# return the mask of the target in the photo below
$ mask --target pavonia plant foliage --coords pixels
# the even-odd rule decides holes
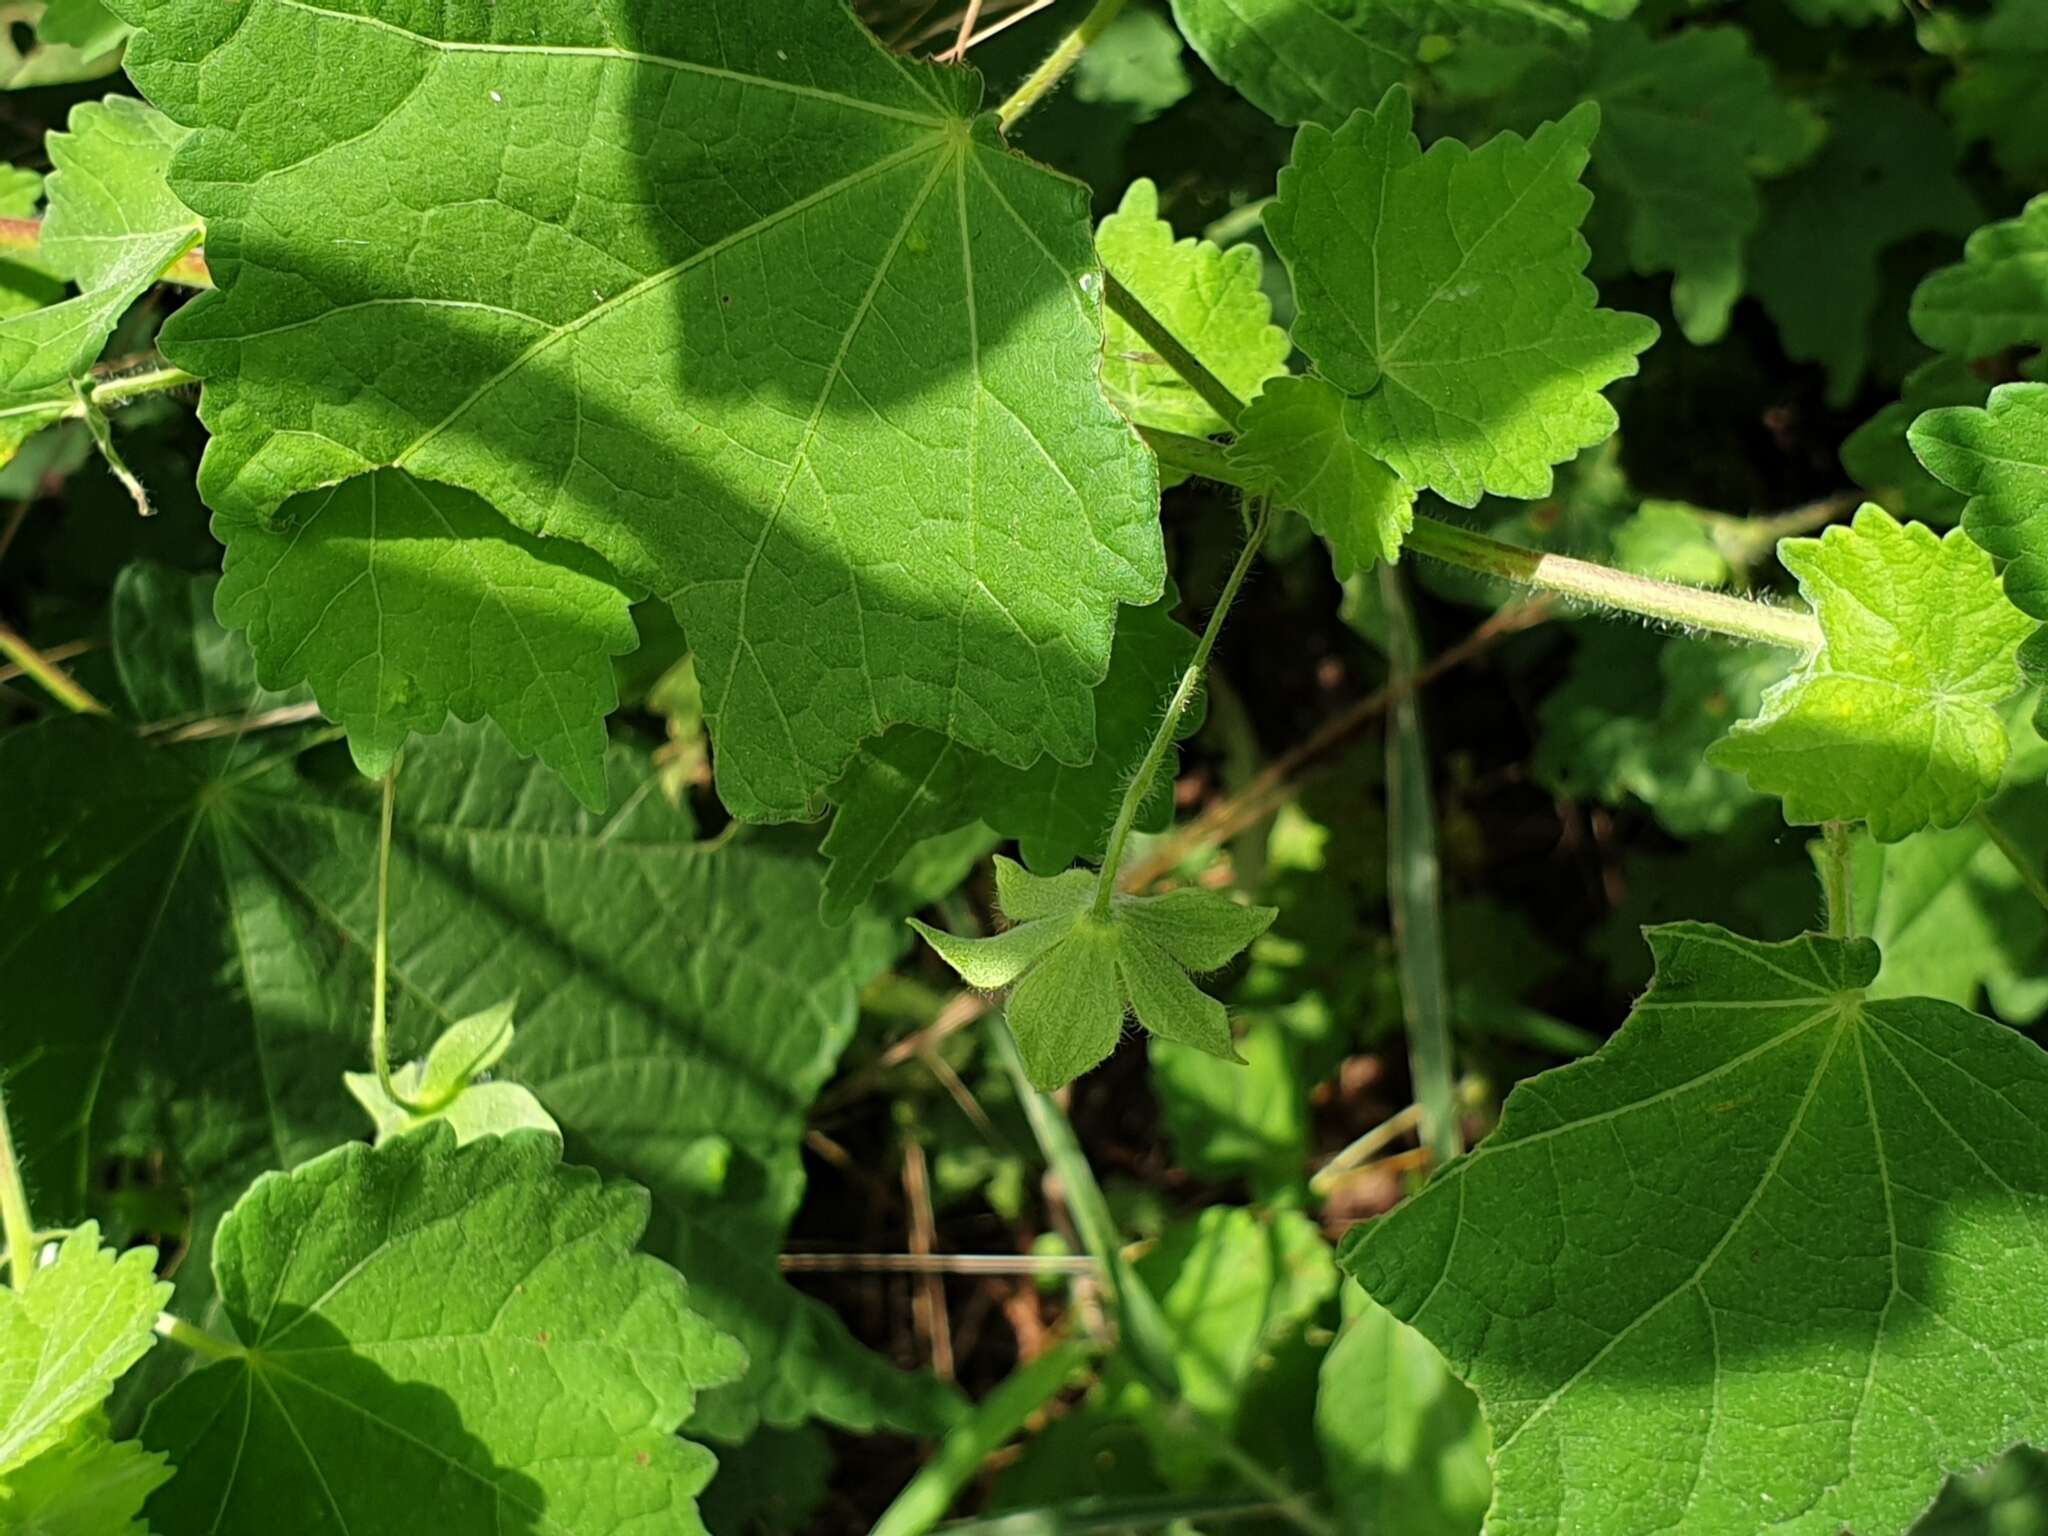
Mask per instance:
[[[2048,18],[2036,0],[1039,0],[54,0],[16,9],[0,227],[0,1226],[0,1531],[40,1536],[821,1531],[1246,1529],[1443,1536],[1829,1536],[2047,1528],[2048,1192],[2048,710]]]

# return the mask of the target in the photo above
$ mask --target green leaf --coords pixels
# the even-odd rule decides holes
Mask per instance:
[[[410,735],[438,732],[449,718],[495,720],[518,751],[538,753],[592,809],[604,808],[606,717],[618,702],[611,659],[638,646],[628,597],[596,556],[559,540],[544,542],[510,525],[474,494],[386,470],[293,500],[274,523],[224,512],[211,525],[227,548],[217,602],[222,624],[247,631],[261,681],[276,689],[308,683],[326,713],[346,727],[357,766],[368,776],[382,776]]]
[[[1114,1050],[1128,1013],[1153,1034],[1226,1060],[1238,1060],[1225,1009],[1191,982],[1187,973],[1219,970],[1269,927],[1278,913],[1272,908],[1242,906],[1219,894],[1188,887],[1159,897],[1116,896],[1106,917],[1092,912],[1097,877],[1079,868],[1048,879],[999,856],[996,861],[999,908],[1014,926],[990,938],[962,938],[911,920],[910,925],[972,986],[988,989],[1014,987],[1007,1010],[1029,1077],[1048,1093],[1094,1067]]]
[[[2032,1259],[2048,1245],[2048,1057],[2018,1033],[1941,1002],[1866,999],[1880,956],[1871,942],[1820,937],[1762,945],[1701,924],[1649,930],[1658,977],[1621,1032],[1593,1057],[1518,1086],[1493,1136],[1389,1217],[1355,1230],[1342,1261],[1382,1306],[1423,1333],[1478,1393],[1494,1435],[1492,1530],[1615,1536],[1657,1529],[1892,1536],[1922,1513],[1948,1471],[1978,1466],[2014,1442],[2048,1434],[2041,1396],[2043,1268]]]
[[[122,45],[133,31],[98,0],[47,0],[35,29],[40,40],[75,49],[85,59],[99,59]]]
[[[1582,275],[1588,250],[1576,230],[1591,200],[1578,181],[1600,114],[1587,105],[1532,135],[1499,134],[1476,151],[1444,138],[1423,152],[1410,129],[1410,99],[1397,87],[1374,113],[1357,112],[1334,135],[1313,123],[1302,128],[1265,221],[1291,274],[1300,311],[1294,339],[1334,384],[1361,399],[1354,438],[1409,483],[1470,507],[1486,492],[1533,499],[1550,493],[1553,466],[1612,433],[1616,417],[1598,390],[1636,370],[1635,358],[1658,334],[1650,320],[1598,309],[1595,289]]]
[[[485,1136],[533,1128],[561,1139],[561,1129],[528,1089],[515,1082],[473,1082],[505,1056],[516,1038],[512,1018],[516,997],[457,1021],[441,1034],[423,1059],[397,1068],[391,1076],[402,1103],[388,1095],[374,1072],[344,1074],[345,1087],[375,1122],[377,1144],[437,1121],[447,1122],[461,1145]],[[419,1112],[406,1108],[407,1103],[420,1106]]]
[[[1237,0],[1172,0],[1176,18],[1193,47],[1220,78],[1281,123],[1315,122],[1337,129],[1354,109],[1377,103],[1393,85],[1406,84],[1423,91],[1434,73],[1488,72],[1488,59],[1504,54],[1520,62],[1522,48],[1576,44],[1584,35],[1585,23],[1564,6],[1535,3],[1502,4],[1495,0],[1263,0],[1250,6]]]
[[[1653,39],[1636,25],[1596,28],[1575,92],[1600,106],[1600,133],[1592,148],[1591,176],[1596,195],[1619,200],[1630,266],[1639,274],[1673,273],[1672,306],[1689,341],[1704,345],[1724,336],[1734,303],[1745,288],[1744,250],[1763,218],[1758,180],[1786,169],[1818,145],[1811,120],[1778,92],[1768,64],[1751,51],[1748,35],[1738,27],[1696,27]]]
[[[200,411],[213,434],[200,479],[210,506],[241,520],[269,517],[292,496],[385,466],[474,492],[526,533],[570,539],[676,607],[698,659],[722,799],[746,820],[813,818],[860,743],[899,722],[937,731],[1014,765],[1087,762],[1096,740],[1090,694],[1107,669],[1115,607],[1155,601],[1164,583],[1154,459],[1098,389],[1102,327],[1085,189],[1003,149],[972,71],[915,65],[881,49],[841,0],[730,0],[599,18],[578,0],[430,14],[404,0],[376,0],[350,12],[257,0],[228,13],[208,0],[117,0],[139,32],[127,62],[144,93],[193,131],[172,180],[206,219],[208,262],[220,289],[182,308],[162,336],[165,354],[207,380]]]
[[[164,1457],[146,1452],[137,1441],[112,1441],[102,1415],[89,1414],[75,1425],[66,1439],[0,1479],[0,1527],[14,1536],[148,1536],[140,1518],[144,1503],[173,1474]]]
[[[820,849],[832,862],[825,885],[824,914],[832,922],[844,921],[917,843],[980,821],[1002,836],[1017,839],[1026,864],[1043,871],[1102,856],[1126,782],[1157,727],[1162,703],[1176,686],[1193,652],[1196,638],[1172,618],[1178,595],[1170,590],[1159,604],[1121,611],[1109,674],[1094,692],[1098,742],[1092,762],[1078,769],[1048,759],[1022,770],[969,750],[935,733],[900,727],[862,745],[845,777],[830,792],[839,809]],[[1143,831],[1158,831],[1170,821],[1177,756],[1171,756],[1156,779],[1134,826]],[[1179,730],[1186,737],[1200,727],[1205,711],[1196,706],[1184,714]]]
[[[1156,1041],[1149,1048],[1150,1079],[1178,1165],[1198,1179],[1229,1179],[1245,1175],[1255,1196],[1265,1200],[1302,1185],[1310,1159],[1307,1090],[1284,1029],[1276,1020],[1257,1018],[1235,1042],[1240,1061],[1227,1061],[1192,1048]]]
[[[1572,672],[1544,701],[1532,769],[1539,783],[1561,795],[1618,805],[1632,795],[1650,807],[1666,830],[1683,839],[1724,830],[1756,800],[1742,780],[1706,761],[1707,750],[1738,720],[1759,710],[1766,690],[1782,678],[1791,664],[1783,652],[1680,636],[1649,644],[1641,634],[1611,624],[1579,625]]]
[[[2039,89],[2043,69],[2048,66],[2048,14],[2029,0],[1997,0],[1989,15],[1979,19],[1951,15],[1944,19],[1967,28],[1956,68],[1943,90],[1942,104],[1965,142],[1987,141],[1998,164],[2016,181],[2037,183],[2048,168],[2048,102]]]
[[[1405,535],[1413,525],[1414,491],[1366,446],[1373,429],[1367,422],[1365,404],[1317,378],[1276,380],[1247,410],[1229,450],[1231,463],[1251,476],[1281,504],[1301,512],[1329,545],[1338,579],[1369,570],[1380,560],[1396,561]]]
[[[1130,9],[1119,14],[1095,38],[1075,66],[1072,92],[1081,102],[1128,108],[1133,122],[1145,123],[1185,99],[1193,85],[1182,63],[1182,41],[1170,22],[1150,9]]]
[[[1941,540],[1921,524],[1900,524],[1873,504],[1864,505],[1851,525],[1831,527],[1820,539],[1786,540],[1778,551],[1815,611],[1824,637],[1820,649],[1765,694],[1761,715],[1740,723],[1707,753],[1713,765],[1747,775],[1753,789],[1782,796],[1788,822],[1865,821],[1876,839],[1889,843],[1928,826],[1953,827],[1997,789],[2008,754],[2007,730],[1995,710],[2023,681],[2013,653],[2032,628],[2025,615],[2002,597],[1990,559],[1957,529]]]
[[[1489,1436],[1473,1393],[1452,1377],[1441,1356],[1428,1340],[1370,1299],[1355,1283],[1346,1282],[1343,1291],[1345,1321],[1321,1368],[1315,1424],[1333,1496],[1349,1531],[1400,1531],[1406,1536],[1478,1536],[1490,1495]]]
[[[0,322],[0,406],[16,406],[84,374],[96,360],[126,308],[202,237],[199,221],[167,188],[166,169],[183,133],[164,116],[130,97],[111,97],[103,102],[83,102],[71,111],[68,133],[51,133],[47,146],[56,169],[47,181],[48,210],[40,241],[40,259],[51,271],[76,283],[77,297]]]
[[[446,1027],[519,992],[519,1033],[496,1075],[526,1088],[565,1130],[573,1157],[653,1191],[652,1250],[698,1278],[695,1305],[748,1349],[748,1376],[701,1399],[696,1427],[738,1439],[762,1419],[788,1426],[816,1414],[861,1430],[883,1421],[921,1431],[942,1423],[951,1400],[939,1384],[902,1375],[858,1345],[833,1315],[779,1278],[774,1259],[802,1194],[805,1115],[856,1027],[856,988],[887,965],[900,942],[895,920],[872,913],[837,931],[817,920],[823,869],[803,846],[697,845],[691,822],[645,788],[656,770],[641,753],[612,750],[613,817],[591,817],[546,768],[520,760],[490,728],[454,726],[410,749],[397,793],[391,938],[394,1051],[418,1054]],[[35,1008],[10,1017],[0,1047],[19,1135],[40,1154],[28,1173],[44,1220],[73,1220],[93,1208],[88,1173],[119,1157],[162,1157],[165,1181],[193,1203],[192,1247],[179,1272],[181,1313],[199,1320],[211,1297],[207,1255],[217,1219],[252,1178],[363,1135],[364,1120],[337,1083],[366,1064],[379,800],[375,787],[292,731],[251,732],[178,746],[151,745],[114,721],[66,718],[0,737],[9,813],[0,820],[0,959]],[[134,713],[143,719],[239,718],[277,701],[256,686],[245,646],[211,622],[212,583],[132,567],[116,590],[113,645]]]
[[[1158,191],[1152,182],[1143,178],[1129,185],[1118,209],[1102,221],[1095,240],[1103,265],[1240,399],[1252,399],[1267,381],[1285,373],[1291,345],[1285,332],[1271,323],[1271,307],[1261,284],[1263,260],[1257,247],[1244,243],[1225,250],[1203,239],[1174,239],[1172,227],[1158,215]],[[1116,315],[1107,320],[1102,380],[1105,391],[1126,415],[1145,426],[1199,436],[1222,432],[1227,425],[1171,366],[1155,358],[1145,341]]]
[[[1914,332],[1930,347],[1968,359],[1982,358],[2015,346],[2037,347],[2048,343],[2048,195],[2034,198],[2018,217],[1984,226],[1969,236],[1962,261],[1929,274],[1913,292],[1910,316]]]
[[[1842,442],[1841,461],[1853,480],[1867,492],[1895,494],[1906,518],[1952,526],[1960,517],[1965,499],[1921,464],[1909,442],[1909,431],[1923,413],[1945,406],[1983,406],[1992,384],[1962,358],[1942,357],[1927,362],[1907,375],[1901,387],[1901,398],[1883,407]]]
[[[1929,411],[1915,421],[1907,434],[1914,454],[1933,476],[1967,499],[1962,514],[1963,531],[1999,563],[2005,594],[2020,611],[2037,620],[2048,619],[2048,384],[2022,383],[2001,386],[1991,392],[1986,408],[1952,407]],[[2038,628],[2020,648],[2019,660],[2031,680],[2048,677],[2048,645]],[[2048,713],[2046,702],[2036,713],[2037,723]]]
[[[711,1478],[712,1457],[675,1435],[701,1390],[733,1379],[743,1363],[739,1349],[690,1308],[682,1276],[633,1249],[647,1222],[646,1194],[563,1164],[554,1138],[529,1133],[458,1146],[447,1128],[433,1127],[375,1148],[349,1146],[257,1183],[221,1224],[212,1261],[235,1351],[186,1378],[155,1404],[144,1426],[145,1443],[170,1455],[180,1472],[148,1510],[160,1536],[311,1529],[368,1530],[394,1510],[431,1511],[435,1527],[457,1536],[522,1528],[607,1534],[640,1526],[699,1532],[693,1498]]]
[[[1981,221],[1980,209],[1956,174],[1957,149],[1941,117],[1915,100],[1891,90],[1859,86],[1825,104],[1830,135],[1818,154],[1801,170],[1769,184],[1764,226],[1750,246],[1751,288],[1770,314],[1789,357],[1820,364],[1827,372],[1830,404],[1848,404],[1869,364],[1872,326],[1880,297],[1880,259],[1889,248],[1920,234],[1964,235]]]
[[[118,1378],[146,1353],[154,1340],[154,1325],[170,1289],[156,1280],[154,1249],[137,1248],[118,1255],[100,1245],[98,1227],[88,1221],[63,1239],[54,1262],[36,1271],[24,1289],[0,1289],[0,1476],[6,1476],[63,1439],[72,1426],[99,1407]]]

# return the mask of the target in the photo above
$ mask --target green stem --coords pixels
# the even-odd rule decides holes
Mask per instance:
[[[1245,477],[1231,464],[1226,446],[1215,441],[1140,425],[1137,429],[1141,438],[1151,447],[1161,462],[1179,470],[1224,484],[1237,485]]]
[[[1414,680],[1421,666],[1421,647],[1400,571],[1383,563],[1379,568],[1380,589],[1388,623],[1389,685],[1395,692],[1386,739],[1389,900],[1415,1098],[1422,1111],[1421,1137],[1439,1171],[1462,1151],[1453,1070],[1441,901],[1441,871],[1427,747]]]
[[[1153,738],[1126,788],[1108,842],[1099,875],[1093,909],[1098,920],[1108,918],[1127,839],[1162,763],[1175,741],[1180,721],[1192,701],[1223,623],[1270,527],[1270,506],[1261,498],[1253,526],[1228,577],[1192,657],[1169,701]]]
[[[239,1358],[246,1352],[239,1346],[167,1312],[160,1312],[153,1329],[160,1336],[210,1361],[219,1361]]]
[[[1235,428],[1248,407],[1110,272],[1104,270],[1104,297],[1109,309],[1128,324],[1166,364],[1174,369],[1228,425]]]
[[[6,1256],[12,1288],[19,1294],[29,1287],[35,1262],[37,1247],[33,1222],[7,1116],[4,1088],[0,1088],[0,1234],[4,1234]]]
[[[1810,612],[1645,577],[1570,557],[1533,551],[1504,543],[1450,523],[1418,515],[1404,547],[1421,555],[1524,586],[1556,593],[1600,608],[1633,614],[1669,624],[1806,654],[1818,649],[1822,638],[1818,622]]]
[[[395,758],[383,779],[378,856],[375,930],[373,941],[373,989],[372,1044],[373,1064],[380,1085],[387,1098],[411,1115],[421,1117],[431,1113],[431,1108],[417,1104],[399,1092],[390,1064],[388,1029],[388,944],[391,858],[395,807],[395,787],[400,761]]]
[[[1849,939],[1855,935],[1853,862],[1853,843],[1850,824],[1840,821],[1830,821],[1823,824],[1822,842],[1816,853],[1822,882],[1826,923],[1829,936]]]
[[[1091,1339],[1067,1338],[1007,1376],[942,1442],[933,1456],[881,1515],[869,1536],[922,1536],[936,1525],[986,1459],[1007,1444],[1042,1407],[1100,1355],[1100,1345]]]
[[[1266,1519],[1284,1512],[1270,1500],[1217,1493],[1150,1495],[1120,1498],[1086,1497],[1055,1504],[1028,1507],[952,1522],[945,1527],[946,1536],[1098,1536],[1131,1536],[1135,1532],[1198,1530],[1207,1531],[1235,1523]]]
[[[107,708],[67,674],[45,657],[5,622],[0,620],[0,654],[73,712],[85,714],[107,714]]]
[[[1127,0],[1098,0],[1090,13],[1017,88],[997,109],[999,124],[1006,133],[1059,83],[1122,10]]]
[[[128,493],[140,516],[149,517],[155,513],[139,477],[129,468],[114,442],[106,410],[82,381],[74,381],[74,387],[83,420],[108,469]]]
[[[181,368],[166,366],[104,380],[94,384],[88,392],[88,401],[102,409],[118,406],[146,395],[201,383],[199,377]]]
[[[2048,909],[2048,885],[2036,863],[1995,820],[1984,806],[1979,805],[1974,815],[1987,837],[2007,860],[2025,887],[2044,909]]]

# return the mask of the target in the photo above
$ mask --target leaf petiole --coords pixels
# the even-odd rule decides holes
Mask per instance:
[[[387,1097],[410,1115],[424,1117],[432,1114],[437,1106],[421,1105],[399,1091],[390,1065],[388,1031],[388,946],[391,850],[395,808],[395,784],[401,760],[395,758],[383,778],[378,857],[376,919],[373,948],[372,1056],[378,1083]]]
[[[997,109],[998,123],[1006,133],[1058,84],[1123,9],[1127,0],[1098,0],[1093,10],[1082,21],[1017,88]]]
[[[1116,888],[1117,874],[1130,831],[1151,790],[1152,782],[1177,736],[1180,721],[1192,701],[1224,621],[1272,522],[1270,504],[1260,497],[1252,526],[1188,665],[1169,700],[1155,734],[1125,790],[1100,869],[1093,909],[1097,919],[1107,919]]]
[[[160,1312],[154,1325],[154,1331],[161,1337],[211,1362],[239,1358],[244,1352],[240,1346],[167,1312]]]
[[[0,1086],[0,1234],[4,1234],[5,1251],[12,1288],[18,1293],[26,1291],[30,1282],[38,1244],[6,1110],[4,1086]]]

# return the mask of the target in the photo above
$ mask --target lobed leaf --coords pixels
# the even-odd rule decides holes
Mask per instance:
[[[2048,1431],[2040,1380],[2048,1213],[2048,1056],[2010,1028],[1928,999],[1867,1000],[1880,955],[1869,941],[1817,937],[1764,945],[1697,923],[1648,930],[1658,976],[1619,1034],[1591,1058],[1519,1085],[1492,1136],[1389,1217],[1355,1230],[1341,1261],[1388,1312],[1420,1330],[1480,1395],[1494,1438],[1491,1530],[1600,1536],[1657,1529],[1776,1530],[1795,1536],[1902,1533],[1934,1497],[1944,1476]]]
[[[1968,359],[1986,357],[2011,347],[2048,345],[2048,195],[2034,198],[2018,217],[1984,226],[1968,237],[1962,262],[1939,269],[1921,280],[1912,297],[1910,315],[1913,331],[1932,348]]]
[[[205,218],[216,291],[181,309],[162,337],[165,354],[205,379],[200,411],[213,434],[200,477],[209,505],[241,522],[272,517],[291,497],[385,467],[476,493],[525,534],[568,538],[675,607],[696,653],[723,801],[752,821],[812,818],[862,741],[908,723],[1014,764],[1088,761],[1096,738],[1090,692],[1107,670],[1115,607],[1155,601],[1164,583],[1154,460],[1099,390],[1102,320],[1084,189],[1003,149],[972,71],[916,65],[885,52],[841,0],[711,0],[685,7],[547,0],[443,11],[383,0],[344,10],[259,0],[226,12],[210,0],[116,0],[138,31],[127,64],[141,90],[190,130],[172,182]]]
[[[111,1440],[103,1415],[92,1413],[75,1423],[66,1438],[0,1479],[0,1527],[14,1536],[149,1536],[141,1518],[145,1500],[173,1474],[164,1457],[145,1451],[138,1442]]]
[[[1275,380],[1245,413],[1229,450],[1230,461],[1284,506],[1300,511],[1328,544],[1339,581],[1369,569],[1380,560],[1397,561],[1404,536],[1413,525],[1414,491],[1365,445],[1370,436],[1362,403],[1317,378]]]
[[[1711,764],[1747,775],[1752,788],[1782,796],[1789,822],[1864,821],[1877,840],[1889,843],[1927,826],[1954,827],[1998,787],[2009,751],[2006,729],[1995,707],[2018,691],[2022,678],[2014,653],[2031,628],[2026,617],[2003,596],[1989,558],[1957,529],[1941,540],[1921,524],[1900,524],[1872,503],[1864,505],[1851,525],[1831,527],[1820,539],[1786,540],[1779,558],[1796,577],[1822,628],[1823,644],[1798,670],[1764,694],[1761,715],[1739,723],[1707,752]]]

